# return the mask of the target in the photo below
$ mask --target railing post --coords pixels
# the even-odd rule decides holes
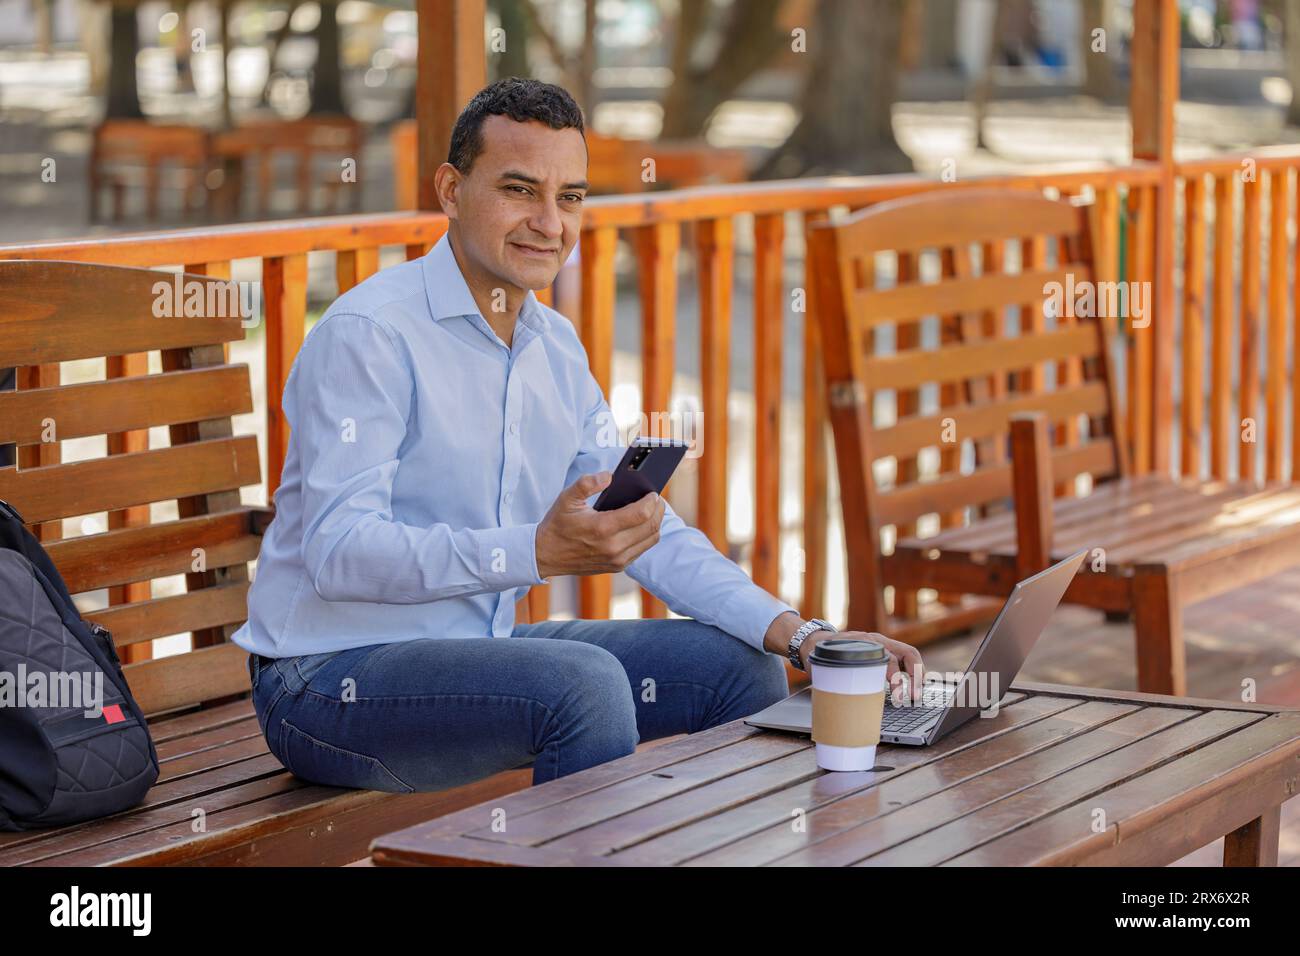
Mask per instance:
[[[581,292],[580,334],[593,376],[603,392],[608,395],[611,379],[616,281],[614,260],[617,242],[617,231],[612,226],[583,230],[580,238]],[[578,581],[579,599],[579,617],[586,619],[609,618],[612,593],[612,580],[609,574],[581,576]]]
[[[1153,455],[1155,442],[1154,435],[1162,428],[1155,418],[1155,397],[1159,393],[1161,379],[1155,372],[1155,342],[1156,308],[1153,302],[1149,307],[1151,325],[1143,329],[1133,329],[1131,318],[1124,324],[1128,344],[1129,430],[1133,470],[1136,475],[1147,474],[1156,468]],[[1131,283],[1141,283],[1154,290],[1155,186],[1146,185],[1130,190],[1128,198],[1130,212],[1129,253],[1126,257],[1126,279]]]
[[[1173,419],[1174,340],[1175,169],[1173,156],[1175,107],[1179,94],[1180,19],[1177,0],[1151,0],[1133,5],[1130,106],[1133,158],[1157,161],[1160,165],[1160,181],[1155,190],[1152,256],[1153,274],[1150,328],[1138,331],[1152,338],[1150,354],[1151,428],[1146,434],[1135,430],[1135,462],[1139,474],[1149,467],[1161,474],[1170,472]],[[1136,448],[1138,440],[1149,444],[1148,449]]]
[[[1241,274],[1241,306],[1239,354],[1238,403],[1237,425],[1240,430],[1247,419],[1257,424],[1260,391],[1259,320],[1261,265],[1260,258],[1261,224],[1261,193],[1260,172],[1249,178],[1243,178],[1243,208]],[[1238,441],[1238,471],[1240,479],[1251,480],[1256,478],[1258,441]]]
[[[1270,187],[1268,285],[1268,329],[1266,473],[1268,481],[1283,481],[1283,467],[1286,442],[1284,429],[1286,410],[1286,393],[1290,376],[1287,369],[1288,271],[1288,237],[1287,230],[1290,168],[1280,167],[1270,171]]]
[[[271,502],[278,487],[288,449],[289,429],[283,410],[283,395],[288,375],[305,335],[307,276],[307,253],[298,253],[293,255],[265,258],[263,264],[263,283],[265,310],[265,340],[267,419],[267,501]]]
[[[379,271],[379,247],[369,247],[350,250],[341,250],[337,253],[336,264],[336,281],[339,294],[343,294]]]
[[[1293,377],[1291,381],[1291,457],[1290,476],[1291,480],[1300,482],[1300,386]],[[1300,304],[1295,307],[1293,346],[1292,351],[1293,356],[1300,356]],[[1294,252],[1294,287],[1300,294],[1300,242],[1297,242]],[[1300,170],[1296,176],[1295,200],[1293,208],[1293,215],[1298,228],[1300,228]]]
[[[703,220],[696,226],[696,239],[700,296],[700,324],[701,384],[704,445],[698,458],[697,525],[719,551],[728,555],[727,524],[727,490],[728,413],[733,267],[733,220],[728,216]]]
[[[635,232],[642,328],[642,411],[646,418],[649,437],[673,437],[655,433],[654,415],[669,412],[674,365],[675,317],[677,302],[677,281],[676,272],[681,226],[674,220],[643,227]],[[646,588],[641,588],[641,613],[644,618],[666,618],[666,605]]]
[[[780,416],[782,392],[782,351],[784,318],[783,263],[784,216],[778,213],[758,215],[754,218],[755,256],[754,322],[755,470],[755,530],[751,566],[752,580],[770,593],[776,594],[779,588],[780,506]]]
[[[827,568],[828,511],[828,460],[826,434],[828,423],[820,326],[816,311],[814,264],[811,254],[810,230],[816,225],[829,220],[826,210],[816,210],[804,214],[805,262],[805,291],[803,377],[804,419],[803,519],[803,573],[800,612],[804,618],[825,618],[826,611],[824,606]]]
[[[1214,292],[1211,334],[1210,470],[1213,478],[1223,481],[1229,477],[1230,446],[1229,438],[1235,431],[1230,420],[1230,405],[1232,397],[1231,366],[1230,362],[1234,308],[1234,175],[1222,172],[1215,177],[1214,273]]]
[[[1205,183],[1203,174],[1195,174],[1184,178],[1185,254],[1183,300],[1183,350],[1181,471],[1184,476],[1199,477],[1203,445],[1202,434],[1205,420],[1204,405],[1205,315],[1205,265],[1206,250]]]

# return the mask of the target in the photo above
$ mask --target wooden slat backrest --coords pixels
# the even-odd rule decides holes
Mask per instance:
[[[97,126],[94,133],[94,147],[97,159],[101,161],[115,161],[124,160],[142,162],[166,160],[195,165],[207,162],[209,135],[204,128],[174,124],[157,124],[146,120],[110,119]]]
[[[241,651],[226,640],[246,615],[247,562],[256,557],[260,540],[250,511],[241,505],[240,488],[262,481],[256,437],[233,435],[231,416],[253,411],[248,367],[227,362],[226,344],[244,338],[238,287],[216,278],[81,263],[0,261],[0,368],[18,367],[19,391],[0,392],[0,444],[18,445],[17,466],[0,468],[0,498],[12,503],[40,538],[86,615],[112,631],[140,704],[149,713],[226,697],[248,689]],[[190,651],[153,660],[151,641],[178,634],[189,636]],[[147,429],[167,427],[166,447],[150,447]],[[174,581],[155,589],[154,581],[185,574],[185,591],[179,595]],[[161,371],[148,372],[152,352]],[[63,384],[64,378],[94,379]],[[103,608],[106,587],[112,605]]]
[[[970,190],[923,194],[868,207],[839,222],[820,223],[809,231],[831,419],[835,435],[846,531],[849,536],[850,573],[876,582],[880,530],[889,526],[906,535],[935,513],[945,528],[1006,501],[1012,487],[1007,441],[1012,413],[1044,410],[1058,428],[1053,477],[1062,484],[1085,472],[1098,481],[1128,472],[1108,345],[1115,316],[1076,315],[1069,289],[1095,291],[1089,205],[1052,200],[1029,189]],[[898,281],[889,289],[876,286],[877,258],[896,257]],[[1020,270],[1007,271],[1007,244],[1020,247]],[[1063,307],[1061,316],[1046,317],[1052,292]],[[924,279],[926,256],[938,264],[936,280]],[[1008,333],[1007,312],[1019,313],[1018,332]]]

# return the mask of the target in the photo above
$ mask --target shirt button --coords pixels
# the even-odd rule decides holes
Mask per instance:
[[[510,434],[517,434],[519,429],[517,422],[511,422],[509,428]]]
[[[506,492],[503,499],[505,503],[509,504],[512,499],[512,492]]]

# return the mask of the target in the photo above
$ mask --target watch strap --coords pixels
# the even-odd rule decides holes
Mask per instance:
[[[807,621],[799,627],[789,641],[787,654],[792,666],[799,670],[805,670],[799,652],[803,643],[809,635],[819,630],[826,630],[834,633],[837,629],[827,621],[814,618]]]

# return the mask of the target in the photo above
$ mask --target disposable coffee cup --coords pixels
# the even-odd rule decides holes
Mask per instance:
[[[881,730],[887,680],[888,652],[877,642],[851,639],[826,639],[815,645],[810,657],[812,692],[812,737],[816,745],[816,760],[819,768],[830,771],[865,771],[873,768]]]

